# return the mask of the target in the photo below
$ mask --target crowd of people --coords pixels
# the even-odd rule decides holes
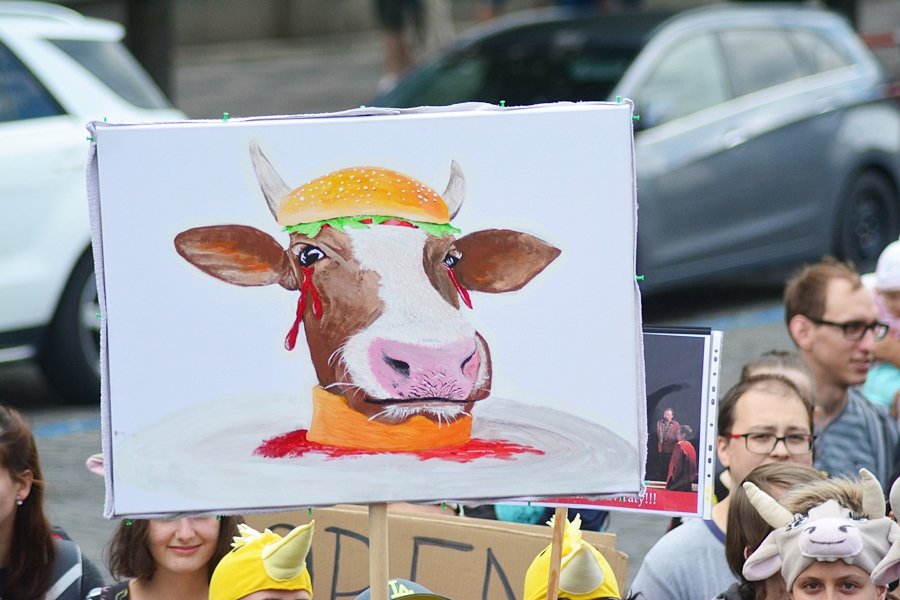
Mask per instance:
[[[900,504],[900,429],[897,421],[900,382],[890,385],[900,364],[900,339],[889,335],[890,325],[900,319],[900,240],[886,248],[875,273],[862,277],[851,265],[828,258],[804,268],[787,282],[784,295],[785,324],[797,351],[776,350],[743,367],[740,380],[720,399],[717,418],[716,456],[722,469],[720,493],[709,520],[689,519],[662,536],[645,557],[627,593],[600,552],[582,539],[580,516],[567,523],[562,548],[558,599],[591,600],[612,598],[677,599],[720,599],[889,598],[900,577],[900,528],[886,510],[885,495],[890,490],[891,507]],[[108,569],[117,582],[106,586],[97,569],[63,531],[52,528],[44,512],[44,481],[33,435],[20,412],[0,405],[0,598],[11,600],[55,599],[150,600],[161,598],[228,600],[312,600],[314,586],[306,564],[315,523],[304,524],[284,536],[252,530],[239,516],[198,516],[161,520],[123,519],[106,548]],[[684,447],[691,428],[678,423],[669,407],[655,425],[658,452],[668,457],[667,481],[683,477],[684,463],[695,464],[696,454]],[[547,597],[550,546],[537,556],[523,583],[525,599]],[[441,598],[411,580],[389,580],[388,598]],[[867,397],[867,379],[874,364],[885,371],[877,386],[879,397]]]
[[[898,341],[888,333],[900,310],[900,241],[884,250],[875,273],[862,277],[852,265],[829,258],[803,268],[786,283],[784,294],[785,324],[796,351],[770,351],[742,369],[741,380],[724,395],[719,404],[716,451],[722,469],[720,493],[710,521],[690,520],[666,533],[647,553],[630,589],[649,598],[693,599],[834,598],[833,590],[841,591],[841,597],[884,598],[894,581],[880,570],[876,578],[873,571],[894,541],[893,528],[885,526],[885,536],[854,542],[855,554],[816,554],[808,539],[788,534],[795,530],[816,530],[801,523],[838,506],[831,522],[860,532],[858,518],[890,520],[873,510],[879,501],[863,507],[860,498],[865,487],[877,487],[882,510],[885,494],[900,472],[900,431],[897,419],[900,383],[895,377]],[[753,499],[763,497],[786,512],[779,526],[760,511]],[[665,415],[656,426],[662,454],[664,432],[673,428]],[[867,380],[872,369],[884,371],[874,387]]]

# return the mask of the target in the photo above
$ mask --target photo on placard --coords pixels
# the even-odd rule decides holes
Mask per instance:
[[[134,125],[94,124],[94,227],[103,323],[104,450],[111,465],[106,515],[142,515],[393,501],[495,498],[547,493],[632,493],[640,490],[646,431],[638,300],[634,277],[635,215],[630,105],[593,104],[522,109]]]
[[[575,498],[543,499],[538,504],[567,505],[573,510],[580,508],[640,511],[685,516],[710,516],[714,482],[715,423],[717,416],[718,367],[722,336],[721,332],[694,328],[665,327],[645,327],[643,335],[646,385],[646,399],[648,420],[646,484],[646,493],[601,500]]]

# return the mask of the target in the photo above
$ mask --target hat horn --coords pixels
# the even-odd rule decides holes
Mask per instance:
[[[461,168],[455,160],[452,160],[450,178],[446,188],[442,196],[447,206],[451,220],[457,215],[463,203],[465,190],[465,179]]]
[[[299,576],[306,567],[306,558],[311,547],[315,520],[307,524],[294,529],[280,540],[266,545],[262,553],[262,559],[265,571],[274,581],[287,581]]]
[[[877,478],[870,472],[863,467],[859,472],[862,486],[862,511],[869,519],[873,519],[885,517],[885,499],[881,485]]]
[[[582,595],[593,591],[601,586],[604,580],[604,573],[589,549],[583,543],[574,549],[571,557],[561,569],[559,577],[559,589],[569,594]]]
[[[748,499],[764,520],[771,526],[776,529],[787,526],[794,521],[794,517],[792,513],[782,506],[770,496],[751,482],[744,482],[743,487]]]
[[[256,176],[261,189],[264,195],[271,214],[277,219],[277,210],[282,200],[289,194],[291,190],[274,168],[261,150],[257,142],[254,140],[250,142],[250,150],[251,158]]]

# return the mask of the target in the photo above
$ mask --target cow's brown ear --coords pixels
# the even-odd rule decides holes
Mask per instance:
[[[287,252],[277,241],[268,234],[252,227],[237,225],[225,225],[194,228],[178,234],[174,240],[176,251],[186,260],[207,274],[232,284],[244,286],[259,286],[277,283],[288,289],[297,289],[297,283],[291,269]]]
[[[551,263],[561,253],[559,249],[531,235],[510,230],[485,230],[471,233],[456,241],[455,245],[462,255],[461,260],[455,265],[454,270],[458,282],[466,289],[483,292],[498,293],[519,290]]]

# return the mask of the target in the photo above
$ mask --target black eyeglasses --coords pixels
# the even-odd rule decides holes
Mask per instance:
[[[819,325],[825,325],[839,328],[842,330],[844,338],[850,341],[858,341],[862,340],[868,330],[872,330],[875,340],[881,340],[887,335],[890,325],[876,321],[869,323],[858,321],[853,321],[841,323],[811,317],[804,314],[808,320]]]
[[[809,434],[790,434],[783,436],[777,436],[771,433],[755,433],[733,434],[726,434],[726,437],[733,439],[743,438],[745,442],[745,446],[748,451],[755,454],[768,455],[774,450],[779,441],[783,442],[789,454],[794,455],[809,454],[812,450],[816,436]]]

